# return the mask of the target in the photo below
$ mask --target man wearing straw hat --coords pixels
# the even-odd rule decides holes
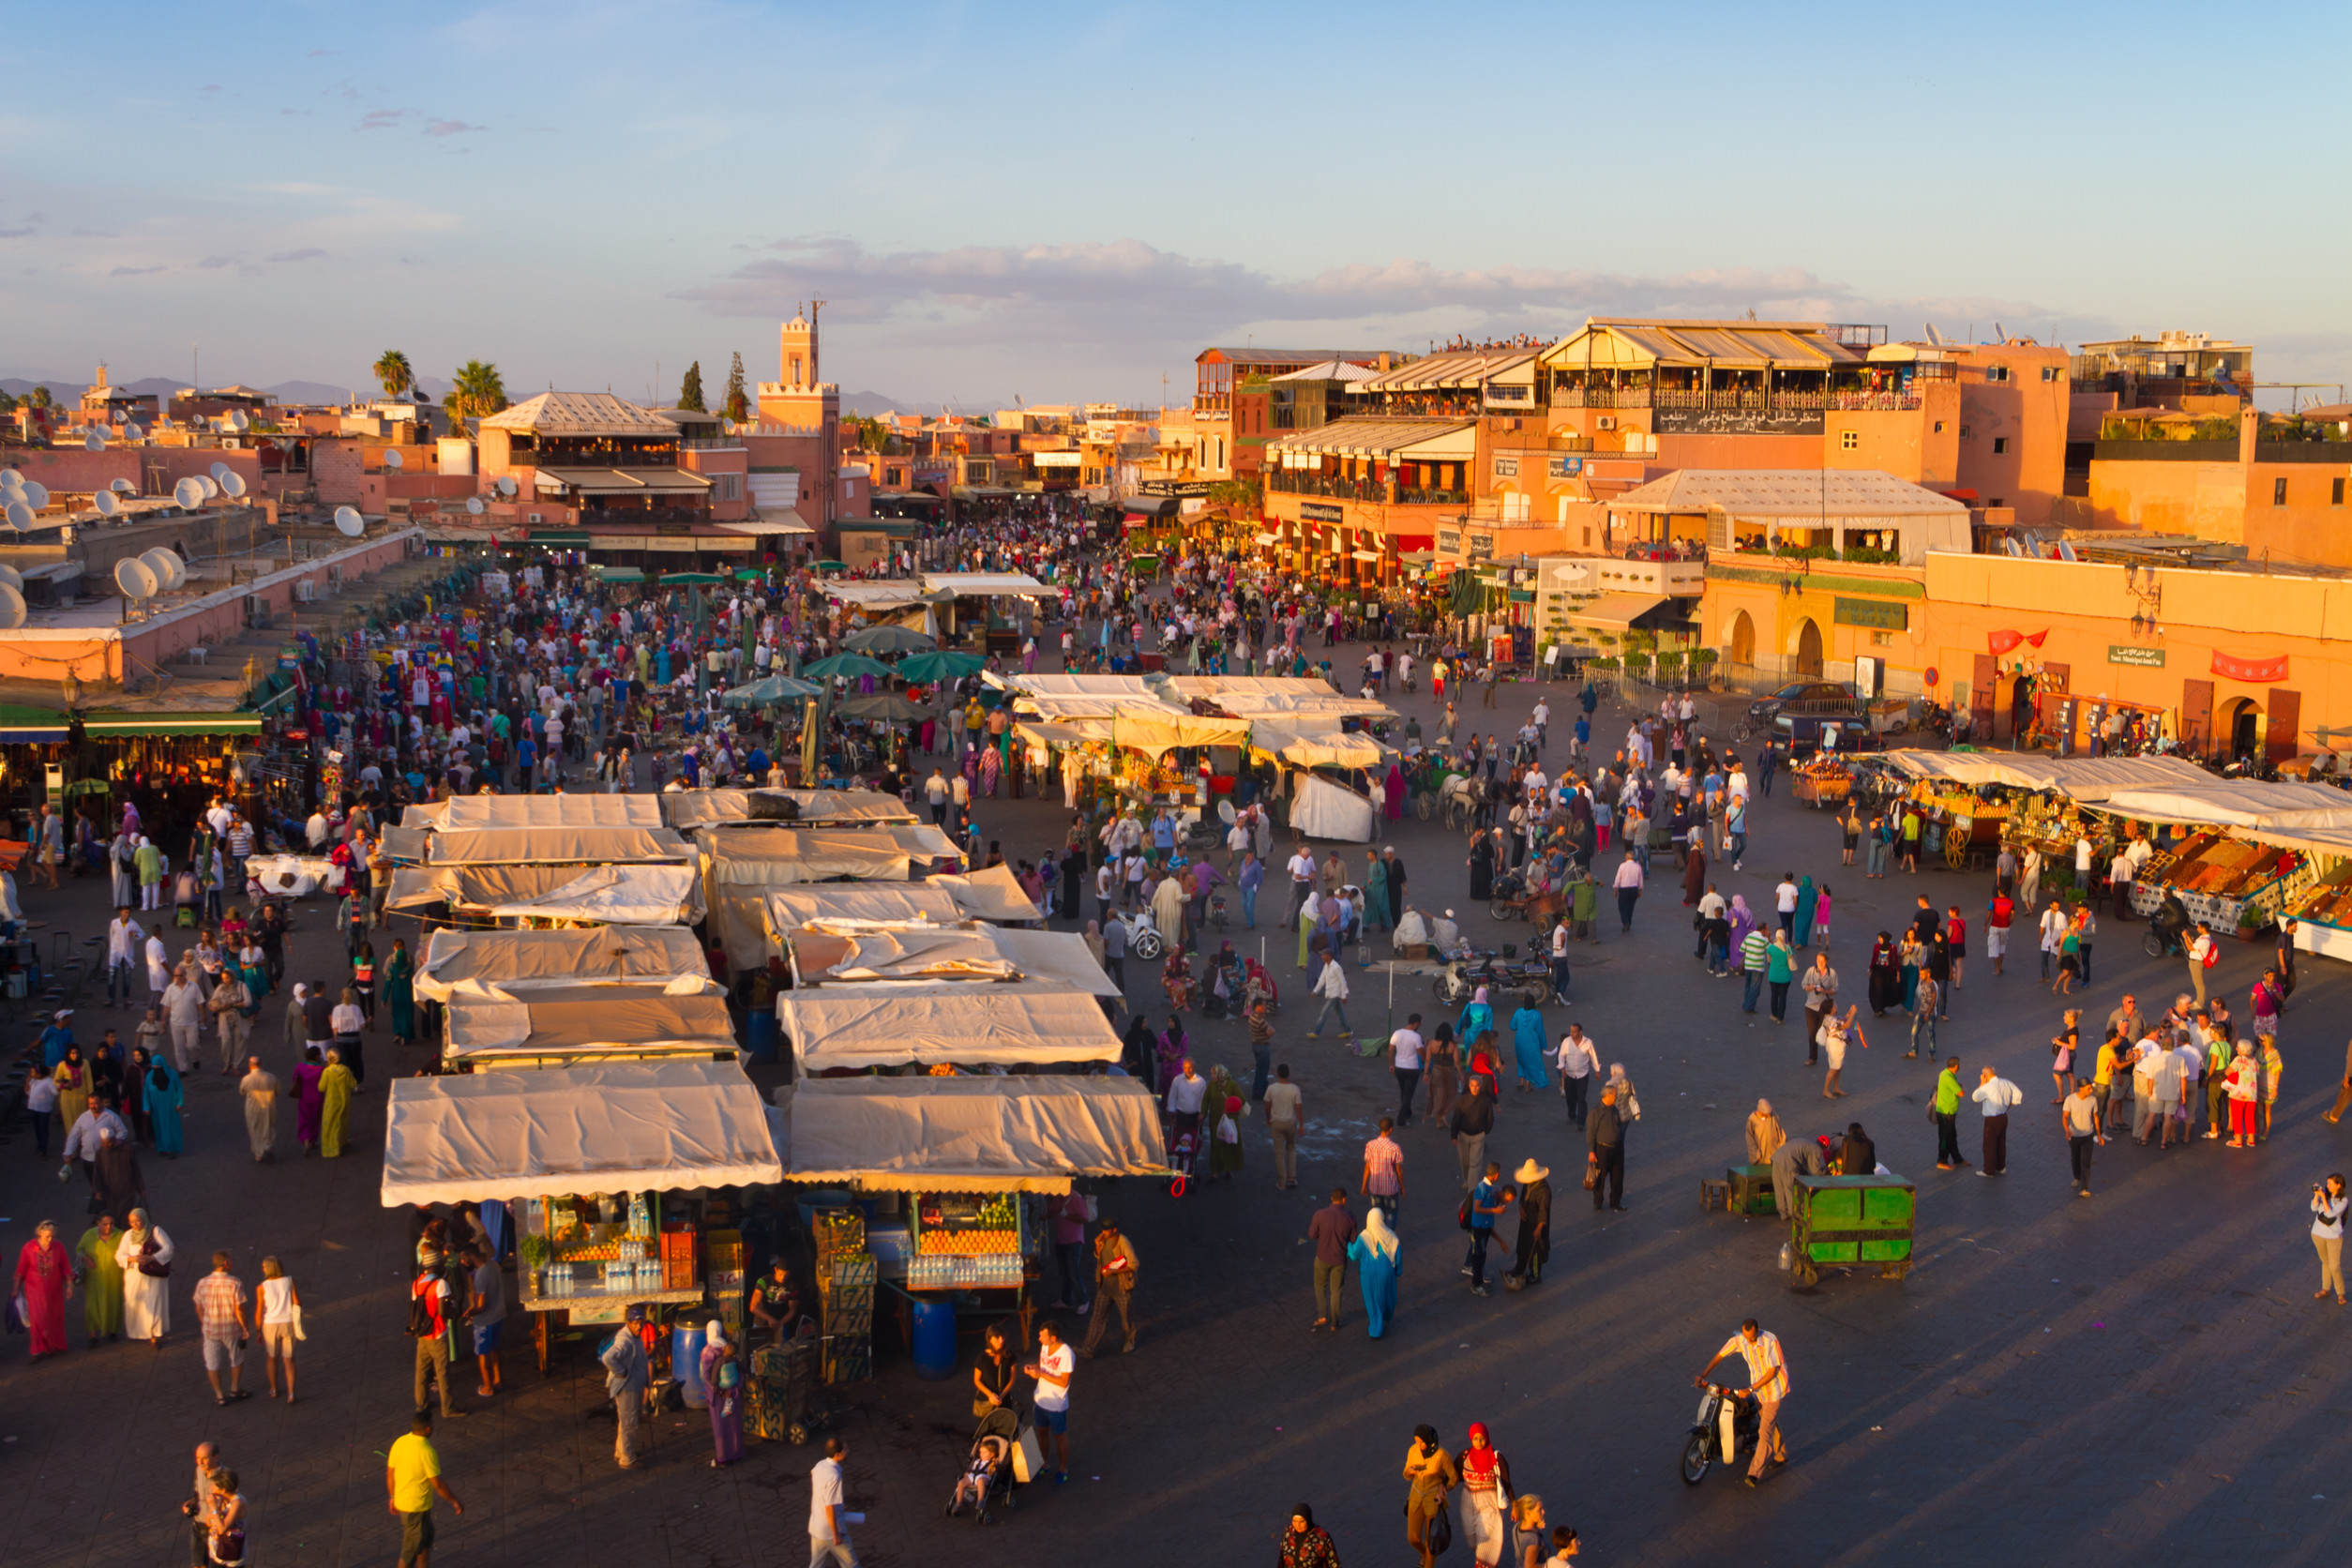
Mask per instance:
[[[1513,1176],[1518,1186],[1517,1237],[1514,1247],[1515,1266],[1505,1279],[1506,1290],[1518,1290],[1530,1284],[1540,1282],[1542,1270],[1549,1253],[1549,1225],[1552,1198],[1548,1168],[1529,1156]]]

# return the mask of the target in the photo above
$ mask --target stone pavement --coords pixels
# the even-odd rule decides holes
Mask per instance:
[[[1545,1010],[1554,1033],[1575,1018],[1638,1083],[1646,1115],[1629,1141],[1628,1214],[1593,1216],[1576,1187],[1583,1152],[1554,1097],[1505,1096],[1492,1157],[1549,1164],[1558,1198],[1553,1261],[1541,1287],[1477,1301],[1459,1276],[1453,1152],[1431,1127],[1408,1128],[1402,1302],[1385,1340],[1313,1334],[1304,1222],[1335,1183],[1354,1188],[1359,1145],[1395,1093],[1382,1064],[1300,1036],[1311,1017],[1291,934],[1267,938],[1287,998],[1276,1046],[1306,1093],[1300,1188],[1272,1194],[1269,1148],[1253,1129],[1242,1176],[1173,1200],[1158,1184],[1122,1183],[1106,1198],[1141,1253],[1139,1349],[1081,1364],[1074,1391],[1072,1484],[1024,1490],[1018,1510],[987,1530],[940,1517],[970,1432],[964,1382],[925,1383],[890,1352],[877,1380],[841,1394],[866,1564],[1022,1564],[1083,1558],[1149,1564],[1269,1562],[1291,1505],[1311,1502],[1349,1564],[1406,1563],[1397,1469],[1414,1423],[1432,1422],[1456,1446],[1469,1421],[1488,1421],[1520,1484],[1583,1532],[1589,1560],[1639,1563],[2115,1560],[2149,1550],[2254,1564],[2321,1561],[2352,1500],[2331,1460],[2352,1402],[2343,1315],[2309,1298],[2316,1272],[2302,1207],[2312,1181],[2347,1163],[2338,1131],[2321,1123],[2341,1061],[2344,972],[2314,960],[2285,1019],[2286,1073],[2277,1139],[2258,1151],[2104,1149],[2090,1202],[2074,1199],[2044,1085],[2058,1007],[2028,957],[1997,981],[1975,955],[1942,1040],[1967,1075],[1990,1061],[2024,1089],[2005,1181],[1934,1171],[1926,1063],[1904,1062],[1890,1018],[1848,1064],[1849,1100],[1826,1107],[1796,1033],[1740,1014],[1735,983],[1703,979],[1671,875],[1644,897],[1632,937],[1580,953],[1570,997]],[[29,1564],[175,1563],[189,1446],[219,1440],[253,1503],[253,1564],[390,1564],[397,1532],[382,1500],[382,1455],[411,1407],[400,1221],[377,1202],[383,1076],[424,1059],[375,1043],[357,1149],[340,1162],[249,1163],[227,1080],[191,1084],[187,1157],[146,1164],[156,1214],[182,1248],[175,1335],[158,1351],[115,1344],[25,1368],[21,1339],[0,1346],[0,1472],[12,1482],[0,1559]],[[436,1435],[465,1517],[442,1516],[438,1563],[769,1567],[805,1560],[809,1450],[754,1442],[743,1466],[713,1472],[701,1415],[667,1420],[650,1470],[616,1472],[595,1369],[577,1349],[545,1380],[509,1346],[507,1395]],[[1920,1188],[1919,1264],[1905,1283],[1829,1274],[1814,1294],[1792,1294],[1774,1264],[1779,1230],[1696,1208],[1696,1180],[1741,1158],[1741,1123],[1760,1093],[1801,1137],[1857,1119]],[[284,1259],[309,1310],[299,1404],[206,1405],[187,1290],[220,1244],[249,1282],[264,1251]],[[1686,1490],[1674,1468],[1696,1398],[1689,1379],[1748,1313],[1782,1335],[1791,1364],[1790,1469],[1753,1496],[1719,1470]],[[1780,793],[1758,807],[1746,872],[1717,878],[1756,903],[1787,868],[1836,888],[1834,963],[1858,1000],[1868,937],[1902,919],[1915,887],[1978,915],[1986,879],[1937,871],[1870,884],[1838,867],[1833,827]],[[82,1193],[58,1186],[19,1122],[0,1149],[0,1247],[13,1253],[43,1214],[78,1236]],[[1475,941],[1524,941],[1470,909],[1460,835],[1411,820],[1392,825],[1417,899],[1455,906]],[[2106,921],[2082,1006],[2096,1020],[2125,988],[2168,1002],[2182,972],[2144,958],[2126,922]],[[1055,806],[988,802],[980,822],[1016,857],[1060,835]],[[326,905],[302,905],[289,978],[328,973],[339,955]],[[102,886],[24,893],[32,916],[100,930]],[[1245,1071],[1249,1051],[1236,1024],[1194,1022],[1204,1054]],[[1379,972],[1356,972],[1351,1018],[1367,1032],[1386,1015]],[[2233,946],[2215,975],[2241,1003],[2257,955]],[[1504,686],[1495,717],[1515,724],[1533,690]],[[1136,966],[1134,995],[1157,1020],[1158,988]],[[1422,980],[1395,1006],[1442,1016]],[[85,1009],[83,1034],[130,1017]]]

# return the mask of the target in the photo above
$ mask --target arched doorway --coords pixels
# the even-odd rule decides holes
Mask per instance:
[[[2240,697],[2230,701],[2224,711],[2223,732],[2226,736],[2227,757],[2231,760],[2250,759],[2259,755],[2259,730],[2260,709],[2252,699]]]
[[[1802,622],[1794,645],[1795,673],[1809,678],[1819,678],[1823,670],[1823,641],[1817,624],[1809,617]]]
[[[1744,667],[1753,666],[1755,659],[1755,627],[1752,618],[1744,610],[1736,613],[1729,630],[1729,659],[1732,664]]]

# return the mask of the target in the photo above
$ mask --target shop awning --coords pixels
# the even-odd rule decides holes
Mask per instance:
[[[866,1078],[804,1081],[794,1088],[785,1110],[787,1179],[882,1191],[941,1192],[1000,1191],[1067,1192],[1072,1177],[1149,1176],[1166,1168],[1156,1100],[1138,1080],[1117,1078],[970,1076],[942,1078]]]
[[[794,536],[814,535],[815,529],[792,516],[774,517],[761,516],[744,520],[717,521],[716,526],[728,531],[761,536]]]
[[[535,546],[556,548],[587,548],[600,543],[618,544],[618,540],[607,535],[597,535],[583,530],[531,529],[528,541]]]
[[[2215,776],[2185,759],[2167,756],[2064,760],[2029,753],[1894,749],[1880,754],[1885,762],[1912,776],[1938,778],[1971,786],[1990,785],[2059,792],[2079,803],[2099,805],[2119,791],[2139,789],[2213,784]]]
[[[681,1062],[584,1064],[558,1072],[510,1072],[393,1078],[390,1083],[381,1199],[384,1206],[650,1189],[697,1189],[776,1183],[783,1174],[761,1094],[736,1063]]]
[[[700,913],[700,882],[696,867],[682,864],[598,865],[571,881],[539,894],[490,906],[493,919],[561,919],[606,925],[662,926],[686,923]]]
[[[2115,791],[2102,803],[2101,809],[2111,814],[2158,822],[2246,828],[2352,830],[2352,793],[2321,785],[2285,781],[2224,780],[2208,776],[2206,782]]]
[[[116,710],[85,715],[82,724],[85,734],[93,736],[237,734],[259,733],[263,722],[258,712],[234,713],[131,712]]]
[[[943,984],[918,989],[901,985],[839,984],[785,992],[776,1004],[780,1029],[792,1041],[802,1073],[812,1075],[833,1068],[942,1064],[1014,1066],[1117,1060],[1122,1045],[1092,992],[1063,983],[1040,981],[992,985]]]
[[[737,1047],[724,990],[701,973],[671,981],[672,990],[656,984],[613,980],[579,982],[511,991],[472,981],[450,989],[444,1059],[475,1066],[673,1056],[733,1059]]]
[[[1010,867],[1002,865],[966,875],[942,875],[930,877],[925,885],[947,891],[956,901],[961,918],[1017,923],[1044,921],[1044,912],[1025,894]]]
[[[378,848],[382,856],[390,861],[414,865],[423,863],[429,852],[430,835],[426,829],[405,826],[388,826],[383,831]]]
[[[584,869],[579,866],[493,865],[459,867],[406,867],[394,868],[386,896],[386,909],[396,911],[428,909],[444,903],[476,910],[539,896],[579,880]]]
[[[952,890],[927,882],[896,885],[851,883],[803,884],[769,891],[763,900],[772,954],[778,935],[790,935],[816,921],[935,922],[945,927],[966,918]]]
[[[541,467],[535,471],[539,490],[562,488],[584,496],[651,494],[701,494],[713,489],[713,481],[704,475],[675,468]]]
[[[471,931],[445,928],[432,932],[413,985],[418,998],[443,1002],[456,986],[466,982],[507,988],[576,983],[585,980],[665,980],[681,974],[707,974],[707,961],[692,931],[683,927],[619,926],[610,927],[537,930]]]
[[[635,567],[615,566],[592,564],[590,570],[596,574],[597,580],[607,584],[626,584],[642,583],[645,580],[642,570]]]
[[[0,704],[0,744],[46,744],[66,741],[69,735],[69,725],[66,715],[60,712],[13,704]]]
[[[918,580],[925,591],[948,593],[959,597],[980,597],[1004,596],[1038,596],[1049,591],[1045,583],[1024,573],[923,573]]]
[[[1604,594],[1590,604],[1571,610],[1565,617],[1567,624],[1619,631],[1628,629],[1635,620],[1668,602],[1667,596],[1635,593]]]

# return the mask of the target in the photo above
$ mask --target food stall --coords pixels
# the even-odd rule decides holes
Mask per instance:
[[[730,968],[740,973],[765,961],[763,911],[765,896],[778,887],[846,880],[861,883],[905,883],[918,867],[927,871],[945,864],[960,867],[964,862],[951,840],[934,825],[878,824],[840,828],[750,827],[694,829],[713,937],[725,948]]]
[[[507,989],[473,980],[450,988],[443,1002],[445,1017],[443,1071],[453,1072],[573,1065],[584,1063],[679,1058],[734,1062],[739,1051],[724,990],[703,973],[667,980],[542,982]]]
[[[2338,837],[2352,833],[2352,795],[2327,786],[2300,783],[2216,779],[2209,775],[2192,784],[2116,792],[2098,809],[2123,818],[2172,826],[2176,829],[2140,868],[2133,888],[2133,912],[2152,915],[2167,890],[2178,893],[2191,915],[2221,934],[2251,935],[2277,921],[2315,888],[2335,855],[2329,852]]]
[[[534,930],[469,931],[445,928],[430,934],[413,983],[421,1001],[442,1002],[463,982],[504,988],[552,983],[565,985],[601,980],[665,981],[678,975],[704,973],[706,961],[692,932],[681,927],[619,926]]]
[[[1002,983],[935,983],[918,986],[888,982],[835,983],[782,993],[776,1004],[779,1030],[792,1046],[800,1076],[811,1077],[837,1070],[940,1066],[1018,1069],[1118,1060],[1123,1045],[1090,990],[1058,980],[1033,979]]]
[[[390,1083],[381,1200],[385,1207],[500,1199],[519,1210],[519,1306],[532,1315],[540,1367],[546,1369],[553,1334],[566,1327],[619,1323],[628,1304],[696,1309],[715,1291],[722,1307],[740,1311],[742,1259],[739,1239],[716,1225],[734,1215],[725,1190],[775,1184],[783,1178],[767,1108],[742,1069],[730,1062],[607,1062],[564,1070],[396,1078]]]
[[[2352,961],[2352,832],[2313,828],[2296,833],[2296,846],[2312,858],[2314,883],[2285,907],[2284,916],[2294,922],[2294,943],[2298,950]]]

